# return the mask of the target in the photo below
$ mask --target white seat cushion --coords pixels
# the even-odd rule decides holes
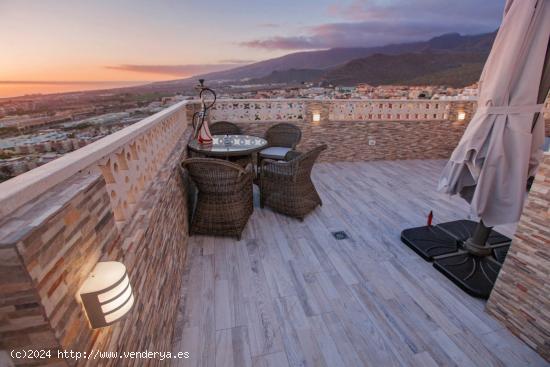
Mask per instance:
[[[260,156],[263,158],[274,159],[284,159],[285,155],[291,150],[291,148],[285,147],[269,147],[265,149],[264,149],[260,152]]]

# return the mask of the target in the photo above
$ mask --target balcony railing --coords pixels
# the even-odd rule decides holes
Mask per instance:
[[[329,112],[329,119],[343,121],[368,121],[395,120],[399,121],[406,120],[410,121],[415,120],[447,120],[450,114],[452,101],[398,100],[394,101],[382,100],[346,100],[339,101],[331,102]]]
[[[180,138],[187,126],[186,108],[187,102],[181,102],[128,127],[44,165],[27,172],[0,184],[0,218],[4,218],[19,207],[43,194],[63,181],[80,172],[100,172],[107,185],[116,222],[120,225],[130,216],[141,195],[153,178],[157,171]]]
[[[446,120],[457,116],[452,116],[453,112],[461,108],[471,111],[476,103],[472,101],[452,101],[412,100],[314,100],[298,99],[256,100],[223,99],[218,100],[211,114],[212,121],[223,120],[235,122],[274,121],[302,121],[307,119],[308,114],[320,114],[325,111],[325,119],[332,121],[382,121],[386,120],[399,121],[432,120]]]
[[[211,117],[212,121],[225,121],[240,122],[263,121],[300,121],[305,119],[306,107],[306,101],[294,99],[282,100],[231,100],[223,99],[217,101],[211,113]]]

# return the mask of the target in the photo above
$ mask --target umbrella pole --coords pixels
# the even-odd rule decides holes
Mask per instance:
[[[464,243],[464,249],[473,255],[480,256],[488,256],[492,254],[492,249],[487,245],[487,241],[491,232],[492,227],[486,227],[481,219],[477,224],[474,232],[471,237],[467,239]]]

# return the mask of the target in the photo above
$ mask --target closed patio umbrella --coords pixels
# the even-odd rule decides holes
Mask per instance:
[[[541,112],[548,89],[543,83],[547,51],[550,33],[550,0],[507,0],[504,17],[480,79],[479,88],[478,108],[444,170],[439,183],[439,190],[451,194],[459,194],[470,203],[473,212],[488,226],[518,221],[522,211],[528,177],[536,171],[541,157],[544,140],[544,120]]]
[[[550,0],[508,0],[505,6],[504,17],[483,70],[479,85],[478,107],[464,134],[445,167],[439,182],[439,190],[452,195],[458,194],[470,203],[473,213],[482,219],[477,223],[465,219],[402,230],[401,240],[426,260],[433,261],[433,266],[467,292],[477,297],[488,298],[512,240],[491,229],[494,225],[515,222],[520,218],[527,189],[528,179],[534,175],[541,159],[544,140],[544,119],[541,111],[550,86],[549,44],[550,32]]]

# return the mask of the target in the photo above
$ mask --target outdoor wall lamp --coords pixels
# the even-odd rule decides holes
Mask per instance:
[[[134,299],[126,268],[123,263],[112,261],[98,262],[80,289],[80,296],[91,326],[94,329],[110,325],[121,318],[130,310],[134,303]]]
[[[315,122],[320,122],[321,118],[321,117],[320,113],[316,112],[315,111],[312,115],[312,121]]]
[[[460,122],[461,121],[465,120],[466,116],[466,113],[463,111],[459,111],[461,112],[458,112],[457,118]]]

